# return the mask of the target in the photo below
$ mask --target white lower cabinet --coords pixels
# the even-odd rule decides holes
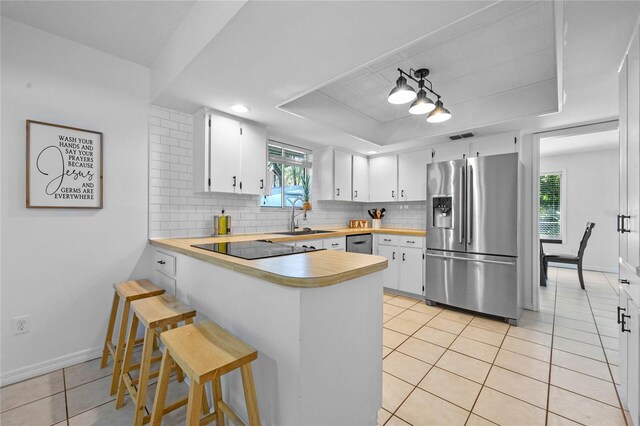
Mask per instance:
[[[639,304],[640,292],[638,285],[626,285],[624,284],[620,286],[618,315],[620,350],[619,354],[620,358],[620,380],[623,391],[621,395],[630,413],[634,425],[640,425],[640,388],[639,390],[640,379],[640,308]]]
[[[398,250],[398,246],[380,245],[378,247],[378,255],[387,258],[388,266],[383,272],[383,287],[391,289],[399,289],[399,271]]]
[[[345,251],[346,247],[346,242],[345,237],[333,237],[333,238],[301,240],[289,242],[282,242],[278,244],[282,244],[306,248],[320,249],[324,249],[337,251]]]
[[[396,290],[419,296],[424,294],[423,286],[424,284],[424,261],[423,237],[400,237],[393,235],[377,234],[377,254],[387,258],[388,262],[388,267],[384,270],[383,277],[383,284],[385,288]]]
[[[153,282],[168,293],[175,296],[176,292],[176,275],[177,271],[176,264],[176,260],[175,256],[169,254],[158,250],[154,250],[153,257],[154,265],[153,278]]]

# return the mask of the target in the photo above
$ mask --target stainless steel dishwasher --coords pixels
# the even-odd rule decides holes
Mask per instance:
[[[367,254],[372,254],[372,234],[367,234],[350,235],[346,236],[346,251],[351,252]]]

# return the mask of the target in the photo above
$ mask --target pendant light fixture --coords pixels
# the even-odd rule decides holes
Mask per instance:
[[[432,83],[426,78],[429,74],[429,69],[423,68],[416,70],[410,69],[409,73],[405,73],[402,69],[398,68],[400,75],[396,82],[396,87],[393,88],[388,97],[388,101],[393,104],[404,104],[413,101],[409,109],[409,113],[416,115],[424,114],[428,113],[427,122],[432,123],[438,123],[443,122],[451,118],[451,112],[444,107],[439,95],[432,88]],[[408,84],[405,76],[417,83],[419,90],[416,95],[415,90]],[[435,104],[427,95],[427,90],[437,97],[437,101]],[[428,87],[425,83],[429,83]]]
[[[393,104],[404,104],[410,102],[416,98],[416,94],[413,88],[407,84],[407,80],[401,75],[396,82],[396,87],[393,88],[388,97],[388,101]]]

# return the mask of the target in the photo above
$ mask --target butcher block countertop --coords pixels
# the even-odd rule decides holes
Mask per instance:
[[[285,242],[336,237],[366,233],[375,233],[420,236],[426,235],[424,230],[395,229],[385,228],[381,229],[361,228],[356,229],[344,228],[332,228],[330,233],[290,236],[270,233],[254,234],[246,234],[212,237],[155,239],[150,239],[150,245],[176,252],[229,269],[274,283],[291,287],[310,288],[329,286],[350,280],[385,269],[387,265],[386,258],[379,256],[324,250],[300,254],[252,260],[247,260],[191,247],[194,244],[234,242],[262,240],[269,240],[275,242]]]

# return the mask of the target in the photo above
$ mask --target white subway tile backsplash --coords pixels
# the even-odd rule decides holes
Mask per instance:
[[[260,207],[260,197],[234,194],[208,193],[194,193],[192,180],[193,162],[193,120],[191,115],[152,105],[150,109],[149,144],[150,159],[149,190],[149,238],[200,236],[211,234],[214,215],[219,215],[222,209],[232,217],[232,232],[239,233],[266,232],[284,230],[289,225],[290,209],[273,209]],[[347,202],[312,201],[313,210],[307,213],[307,221],[298,216],[300,227],[331,226],[346,226],[350,219],[368,218],[366,211],[370,208],[386,208],[386,215],[383,223],[385,227],[424,228],[426,220],[425,202],[364,204]]]

